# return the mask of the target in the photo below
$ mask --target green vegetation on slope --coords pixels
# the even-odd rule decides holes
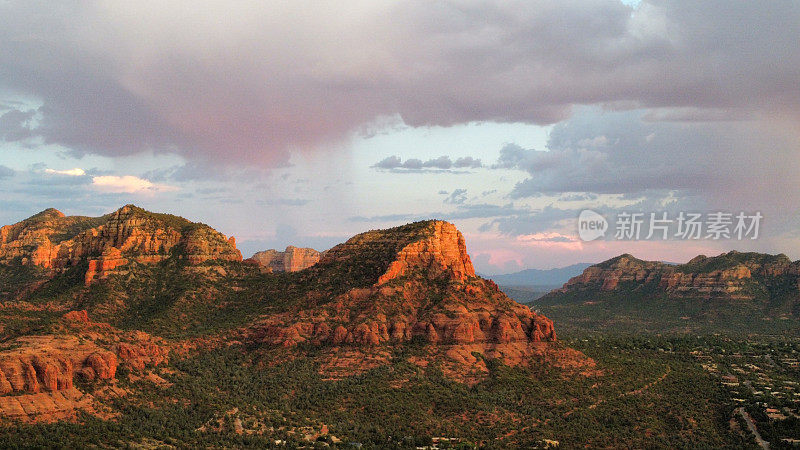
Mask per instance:
[[[690,357],[617,342],[575,341],[584,351],[598,361],[602,376],[568,376],[542,365],[529,370],[492,364],[490,378],[472,387],[447,380],[433,368],[424,373],[417,367],[401,361],[341,381],[325,381],[317,374],[312,355],[287,359],[283,349],[266,351],[235,347],[215,350],[173,362],[175,373],[160,373],[174,385],[162,389],[146,381],[136,381],[136,393],[116,400],[122,415],[117,421],[104,422],[85,416],[82,424],[16,425],[0,432],[0,446],[17,445],[124,445],[148,441],[180,446],[269,446],[277,438],[299,446],[300,437],[287,431],[312,424],[324,424],[345,444],[356,441],[368,448],[410,448],[431,443],[435,437],[451,437],[462,443],[476,443],[486,448],[531,447],[547,439],[559,441],[562,446],[678,448],[741,446],[746,444],[729,431],[727,422],[733,407],[723,391]],[[225,415],[232,410],[246,423],[263,422],[265,433],[260,436],[238,435],[230,431],[197,431],[207,423]],[[276,366],[270,362],[286,361]]]
[[[793,302],[781,303],[779,307],[770,307],[770,299],[777,303],[778,295],[765,292],[760,285],[750,287],[756,298],[751,300],[731,299],[719,296],[710,298],[669,296],[654,285],[639,285],[635,287],[622,286],[619,290],[609,291],[575,290],[549,294],[535,301],[532,306],[555,322],[560,330],[573,333],[608,332],[643,333],[722,333],[734,335],[760,334],[765,335],[778,335],[783,334],[800,335],[800,325],[797,319],[782,313]]]
[[[632,278],[637,270],[649,270],[647,280],[620,282],[612,291],[601,288],[602,276],[587,284],[576,283],[550,293],[534,301],[532,306],[554,320],[562,330],[581,332],[604,331],[675,333],[724,333],[736,335],[756,334],[779,335],[785,333],[800,337],[800,292],[796,272],[786,269],[792,262],[784,255],[772,255],[732,251],[715,257],[698,256],[685,264],[672,267],[663,264],[639,260],[629,255],[622,255],[597,265],[598,268],[618,270]],[[699,287],[692,288],[692,277],[683,278],[686,289],[667,289],[662,284],[661,274],[670,275],[672,270],[689,274],[705,275],[711,272],[734,268],[743,264],[752,268],[752,277],[743,279],[706,277]],[[625,260],[623,267],[618,267],[619,260]]]
[[[773,264],[781,262],[787,264],[791,262],[787,256],[782,254],[777,255],[773,255],[751,252],[739,252],[733,251],[714,257],[708,257],[700,256],[693,259],[687,263],[676,266],[678,270],[684,273],[708,273],[713,271],[726,269],[734,267],[738,265],[747,263],[759,265]]]

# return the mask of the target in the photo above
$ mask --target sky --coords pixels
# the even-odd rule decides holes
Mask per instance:
[[[357,233],[432,218],[453,221],[463,233],[478,271],[488,274],[600,261],[625,252],[647,259],[683,262],[698,254],[717,254],[734,249],[800,256],[800,50],[800,4],[794,1],[676,0],[382,1],[314,2],[235,1],[44,2],[0,1],[0,224],[12,224],[51,206],[71,215],[102,215],[129,203],[206,223],[235,238],[246,257],[258,250],[296,245],[325,250]],[[758,239],[579,240],[576,217],[586,208],[613,219],[621,213],[740,212],[763,214]]]

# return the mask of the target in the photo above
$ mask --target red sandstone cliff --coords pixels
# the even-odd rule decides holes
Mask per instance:
[[[92,324],[85,311],[72,311],[64,316],[64,322],[72,334],[25,336],[4,345],[5,349],[0,349],[0,420],[7,418],[30,421],[47,421],[72,417],[77,409],[91,410],[94,402],[90,393],[79,391],[74,385],[75,378],[79,377],[88,383],[114,380],[119,366],[124,365],[132,370],[141,371],[148,365],[157,366],[167,361],[167,351],[161,341],[142,332],[122,333],[104,324]]]
[[[413,340],[425,349],[413,362],[422,366],[434,361],[445,363],[447,373],[461,380],[475,380],[471,374],[488,372],[486,360],[497,359],[511,365],[543,363],[583,365],[591,363],[582,355],[557,344],[553,322],[506,297],[493,282],[476,277],[462,234],[449,222],[425,221],[385,230],[364,232],[320,255],[316,263],[287,278],[290,282],[275,293],[269,274],[260,273],[247,265],[180,267],[202,289],[177,298],[169,311],[182,319],[197,310],[209,312],[244,298],[266,298],[286,301],[250,323],[241,322],[230,326],[239,328],[203,339],[223,345],[230,341],[289,348],[289,352],[302,351],[302,344],[320,346],[323,369],[341,375],[352,374],[389,361],[387,354]],[[0,245],[0,263],[34,265],[48,269],[54,273],[82,262],[87,264],[86,283],[124,271],[132,264],[149,264],[176,257],[194,264],[208,260],[242,260],[234,242],[210,228],[172,216],[154,214],[129,206],[102,218],[69,218],[53,210],[4,228]],[[89,380],[113,380],[118,366],[126,363],[133,371],[164,361],[167,355],[159,341],[130,331],[124,338],[108,324],[92,324],[85,312],[73,311],[65,315],[63,335],[31,337],[33,341],[18,340],[18,353],[0,352],[0,390],[0,411],[18,411],[19,401],[59,403],[58,411],[68,412],[67,404],[78,407],[88,401],[70,384],[77,375]],[[130,277],[130,289],[122,283],[108,285],[122,287],[92,309],[109,318],[109,311],[122,311],[135,316],[141,295],[158,295],[163,287],[155,286],[153,291],[136,291],[147,281]],[[34,417],[57,417],[44,403],[29,409]],[[46,307],[65,312],[71,299],[59,299]],[[294,270],[308,261],[300,257],[301,262],[284,262],[284,269]],[[75,336],[87,336],[87,343],[75,342]],[[85,334],[87,326],[95,334]]]
[[[21,222],[0,228],[0,263],[29,265],[59,271],[86,261],[89,266],[86,275],[87,284],[96,279],[105,277],[131,262],[146,264],[156,263],[171,257],[183,258],[193,264],[211,260],[241,261],[241,254],[236,248],[234,238],[228,238],[207,226],[193,223],[179,217],[148,212],[132,205],[128,205],[113,213],[99,218],[69,217],[54,209],[49,209]]]
[[[387,270],[378,280],[379,285],[404,275],[410,270],[417,269],[425,270],[428,277],[434,277],[441,273],[446,273],[454,280],[463,281],[471,277],[475,277],[475,271],[466,250],[466,246],[464,238],[454,225],[441,221],[435,221],[432,225],[432,229],[429,235],[404,247],[399,251]]]
[[[716,257],[699,256],[682,265],[671,265],[659,262],[643,261],[626,254],[587,268],[582,274],[570,280],[559,290],[563,292],[574,289],[596,289],[602,291],[612,291],[624,286],[635,288],[646,285],[654,285],[668,294],[676,296],[723,296],[731,298],[748,298],[745,288],[748,281],[761,281],[783,277],[797,278],[800,274],[800,262],[793,263],[784,255],[767,255],[752,253],[741,253],[733,251]]]
[[[256,253],[247,262],[255,263],[263,267],[265,271],[274,272],[294,272],[303,270],[316,264],[320,259],[320,252],[310,248],[301,248],[289,246],[282,252],[272,249]]]
[[[418,339],[430,346],[431,356],[441,355],[452,362],[466,366],[485,366],[476,353],[487,359],[499,358],[508,365],[527,364],[535,354],[540,354],[548,343],[557,340],[552,321],[505,296],[494,283],[476,276],[466,249],[464,238],[454,225],[441,221],[429,221],[402,228],[369,232],[357,236],[327,252],[309,275],[323,279],[357,261],[371,261],[372,272],[365,275],[361,284],[329,300],[311,295],[307,305],[282,313],[265,317],[244,331],[246,341],[291,347],[303,343],[368,352]]]

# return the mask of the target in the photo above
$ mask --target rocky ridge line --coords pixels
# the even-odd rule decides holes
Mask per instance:
[[[207,226],[169,215],[150,213],[132,205],[127,205],[111,214],[99,218],[69,217],[54,209],[49,209],[21,222],[0,228],[0,263],[34,266],[56,272],[65,270],[84,262],[88,264],[85,280],[87,284],[121,271],[123,267],[132,262],[143,264],[154,264],[176,255],[192,264],[197,264],[211,260],[242,261],[241,253],[237,250],[234,237],[228,238]]]
[[[569,280],[558,292],[565,292],[572,289],[598,289],[602,291],[613,291],[631,283],[635,286],[654,285],[660,290],[672,295],[708,297],[713,296],[726,296],[732,298],[748,298],[745,288],[748,281],[755,280],[773,279],[779,277],[800,278],[800,262],[793,262],[784,255],[765,255],[732,251],[715,257],[697,256],[686,264],[674,265],[651,261],[644,261],[625,254],[588,268],[580,275]]]

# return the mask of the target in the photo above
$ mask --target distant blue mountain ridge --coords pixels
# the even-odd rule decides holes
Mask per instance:
[[[506,286],[561,286],[571,278],[581,274],[584,270],[592,265],[592,263],[578,263],[567,267],[548,269],[528,269],[513,273],[489,276],[481,275],[482,277],[490,279],[499,285]]]

